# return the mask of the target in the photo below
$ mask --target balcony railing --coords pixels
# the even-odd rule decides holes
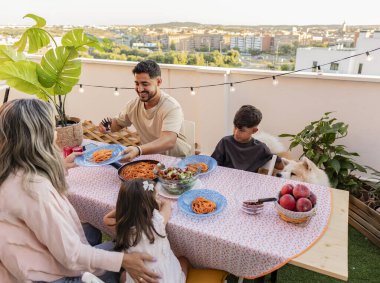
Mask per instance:
[[[356,151],[361,155],[357,160],[360,164],[367,165],[380,169],[380,152],[379,148],[380,132],[380,77],[331,74],[299,73],[278,77],[279,83],[275,88],[272,83],[272,79],[254,81],[234,85],[237,91],[229,93],[229,85],[197,89],[195,97],[190,95],[190,87],[251,79],[279,74],[278,72],[238,69],[232,69],[171,65],[162,65],[163,88],[170,87],[188,86],[188,89],[167,91],[181,103],[186,119],[196,122],[196,140],[201,146],[201,151],[210,154],[221,137],[232,133],[232,123],[235,112],[243,104],[253,104],[263,112],[263,118],[260,129],[275,135],[283,133],[297,133],[310,122],[319,119],[326,111],[334,111],[334,115],[338,120],[349,124],[349,135],[339,142],[346,145],[350,151]],[[67,113],[85,119],[89,119],[96,123],[106,116],[114,116],[120,111],[125,103],[136,96],[134,90],[119,90],[120,96],[113,96],[113,89],[86,87],[84,93],[79,93],[76,87],[67,99]],[[82,73],[80,83],[92,85],[99,85],[117,87],[134,87],[132,69],[136,63],[118,61],[83,59]],[[10,99],[24,96],[12,89]]]

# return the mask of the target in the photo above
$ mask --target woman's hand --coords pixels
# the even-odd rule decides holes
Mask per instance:
[[[64,159],[64,163],[65,169],[70,169],[78,166],[77,165],[76,163],[75,165],[74,161],[75,157],[82,155],[83,155],[83,152],[74,152],[72,153],[65,158]]]
[[[148,254],[144,253],[132,253],[128,254],[124,254],[122,266],[136,282],[153,283],[159,283],[158,279],[161,277],[158,274],[151,271],[145,266],[144,261],[155,261],[157,260]]]

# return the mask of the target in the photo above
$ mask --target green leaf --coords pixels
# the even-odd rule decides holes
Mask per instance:
[[[33,14],[28,14],[23,17],[24,18],[30,18],[36,21],[36,24],[32,27],[36,27],[41,28],[45,26],[46,24],[46,20],[43,18]]]
[[[5,80],[8,85],[22,92],[29,94],[37,95],[38,98],[48,101],[49,97],[49,89],[44,88],[39,82],[37,76],[36,69],[38,64],[34,62],[30,61],[19,61],[17,62],[8,62],[4,63],[0,69],[0,80]]]
[[[293,137],[296,135],[289,134],[283,133],[285,134],[281,134],[277,137]]]
[[[19,52],[23,52],[25,49],[27,43],[29,44],[28,51],[28,53],[35,53],[40,49],[50,44],[50,38],[48,34],[45,30],[41,29],[38,27],[33,27],[28,29],[23,33],[23,34],[19,41],[18,41],[13,45]]]
[[[81,62],[77,60],[78,56],[78,52],[74,48],[70,47],[61,46],[53,50],[52,49],[45,53],[41,61],[41,64],[37,66],[38,79],[41,84],[42,85],[47,88],[54,88],[54,95],[64,95],[71,91],[72,87],[78,83],[81,70]]]
[[[24,54],[21,52],[17,52],[14,48],[10,47],[12,46],[0,45],[0,64],[7,62],[12,62],[24,60],[25,58]]]
[[[62,45],[67,47],[71,46],[75,48],[75,49],[79,49],[84,46],[94,47],[99,50],[100,48],[101,52],[103,49],[99,46],[99,42],[96,37],[89,35],[85,34],[83,29],[73,29],[64,35],[61,41]]]
[[[342,169],[354,170],[353,169],[355,168],[353,164],[350,162],[346,161],[342,161],[340,164]]]
[[[341,166],[340,167],[340,162],[334,159],[332,159],[327,162],[328,166],[332,167],[337,174],[339,173]]]

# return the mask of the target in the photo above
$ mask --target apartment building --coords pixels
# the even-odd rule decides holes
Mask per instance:
[[[356,44],[356,48],[346,48],[343,44],[328,48],[298,48],[297,50],[295,70],[301,69],[315,67],[309,71],[317,71],[317,66],[332,62],[329,64],[321,67],[321,72],[326,73],[355,74],[380,76],[380,69],[377,67],[380,66],[380,50],[373,52],[368,56],[365,54],[341,61],[337,62],[332,61],[337,60],[357,54],[364,53],[367,51],[380,47],[380,31],[371,32],[363,31],[358,36]]]
[[[260,36],[232,36],[230,40],[230,48],[233,49],[233,48],[237,48],[242,52],[247,52],[250,50],[258,50],[263,51],[267,50],[268,46],[270,46],[270,37],[268,36],[264,37]]]

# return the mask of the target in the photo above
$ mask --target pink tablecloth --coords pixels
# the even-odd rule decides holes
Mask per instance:
[[[178,255],[184,255],[190,260],[191,264],[197,267],[223,269],[237,276],[254,277],[267,273],[281,266],[310,247],[323,233],[328,223],[331,209],[331,196],[330,189],[322,186],[307,184],[318,197],[318,209],[317,213],[306,227],[302,227],[287,223],[280,219],[275,210],[273,203],[266,203],[263,213],[256,215],[249,215],[239,210],[239,200],[255,198],[276,196],[282,185],[286,183],[296,183],[291,181],[222,167],[218,167],[214,172],[201,178],[202,188],[206,188],[216,190],[225,196],[228,202],[227,207],[219,214],[208,218],[200,219],[189,218],[178,209],[176,201],[172,202],[173,210],[172,216],[167,226],[170,241],[173,251]],[[109,166],[92,168],[77,168],[70,170],[68,180],[70,187],[70,200],[76,209],[81,219],[91,223],[102,230],[107,231],[102,222],[103,216],[115,206],[120,182],[115,168]],[[179,162],[176,158],[159,155],[150,155],[143,158],[157,160],[169,166]]]

